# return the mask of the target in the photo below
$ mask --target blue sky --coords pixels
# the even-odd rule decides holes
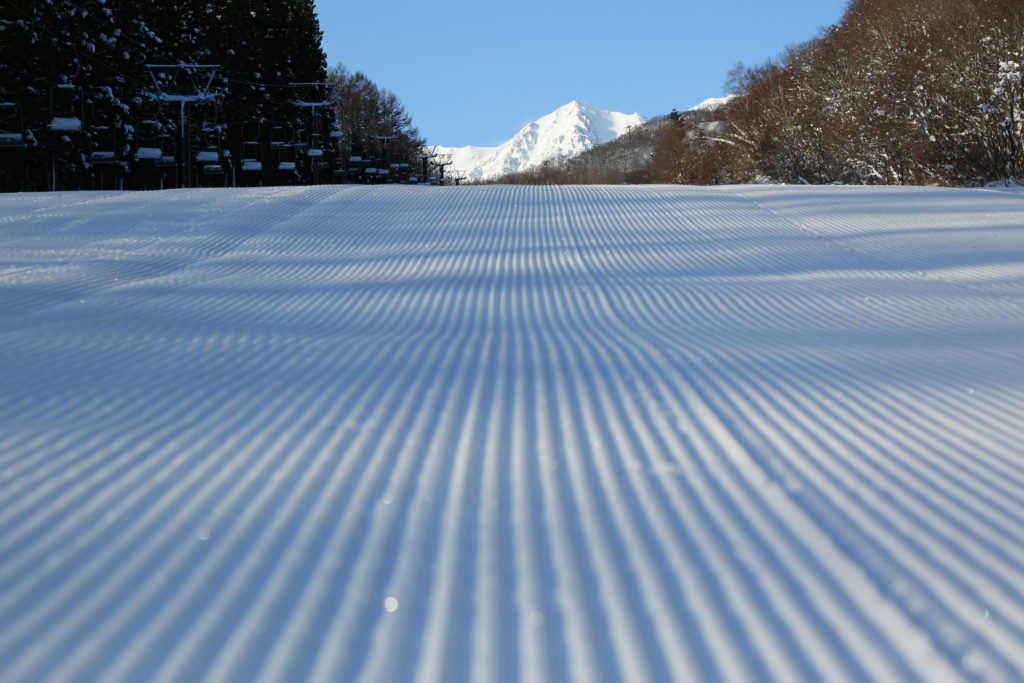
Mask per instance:
[[[523,125],[574,99],[612,110],[651,116],[689,107],[708,97],[720,96],[729,69],[738,61],[753,65],[777,54],[787,46],[805,41],[839,19],[849,0],[702,0],[652,0],[638,6],[603,0],[521,0],[499,4],[482,0],[393,0],[387,4],[316,0],[329,64],[343,63],[352,70],[362,70],[379,85],[396,93],[430,143],[450,145],[496,145],[511,137]]]

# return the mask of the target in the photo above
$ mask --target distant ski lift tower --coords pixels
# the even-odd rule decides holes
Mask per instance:
[[[179,187],[191,187],[191,137],[189,129],[188,106],[197,102],[207,101],[213,98],[209,91],[221,65],[179,64],[170,65],[146,64],[159,97],[162,101],[179,103],[179,119],[180,151],[178,155]]]
[[[433,164],[438,167],[439,174],[438,183],[443,186],[445,183],[445,168],[453,163],[450,153],[436,155],[437,159]]]
[[[422,183],[429,184],[430,180],[429,167],[432,159],[433,159],[437,156],[436,147],[428,148],[423,147],[420,154],[414,156],[422,161],[422,175],[418,180]]]
[[[326,82],[290,83],[290,87],[295,91],[296,97],[292,102],[296,107],[310,109],[309,147],[307,153],[311,165],[313,184],[320,184],[320,170],[324,167],[323,163],[325,153],[320,123],[317,117],[317,110],[331,107],[333,91],[336,84]]]
[[[399,138],[395,135],[372,135],[371,138],[381,141],[383,146],[381,163],[381,167],[377,172],[384,177],[383,183],[389,182],[390,178],[389,177],[391,164],[387,153],[388,147],[388,143]]]

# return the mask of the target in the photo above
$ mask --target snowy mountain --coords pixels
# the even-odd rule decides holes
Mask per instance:
[[[582,151],[618,138],[632,127],[643,123],[646,119],[638,113],[628,114],[600,109],[592,105],[575,100],[526,125],[512,138],[498,147],[481,147],[477,146],[455,147],[436,146],[438,153],[451,153],[454,169],[464,172],[470,180],[487,179],[540,166],[547,161],[561,161],[572,157]]]

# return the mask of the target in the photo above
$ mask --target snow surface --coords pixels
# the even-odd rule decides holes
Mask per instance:
[[[1024,676],[1024,194],[1015,191],[843,188],[493,187],[341,187],[0,195],[0,680],[478,680],[1015,681]]]
[[[733,94],[722,97],[710,98],[706,99],[689,109],[690,112],[710,112],[716,110],[730,102],[738,96]]]
[[[607,111],[585,103],[574,101],[526,125],[512,138],[498,147],[482,147],[478,146],[456,147],[437,146],[437,152],[451,154],[454,169],[464,172],[469,180],[488,179],[541,166],[545,162],[563,161],[597,145],[609,142],[624,134],[632,127],[642,124],[645,120],[641,115]]]
[[[52,119],[49,125],[49,129],[53,131],[63,131],[74,132],[82,130],[82,123],[80,119],[68,117],[57,117]]]

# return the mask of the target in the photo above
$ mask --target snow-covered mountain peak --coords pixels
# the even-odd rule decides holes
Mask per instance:
[[[498,147],[478,147],[474,146],[455,148],[438,146],[438,152],[451,154],[454,168],[465,173],[470,180],[492,178],[537,167],[546,162],[565,160],[587,149],[613,140],[646,120],[638,113],[629,114],[608,111],[578,100],[573,101],[523,126],[515,136]]]

